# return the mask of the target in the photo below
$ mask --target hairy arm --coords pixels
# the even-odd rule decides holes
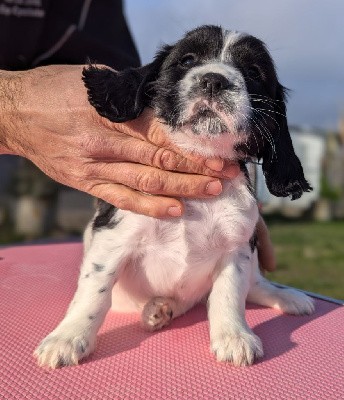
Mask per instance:
[[[18,73],[7,71],[0,71],[0,149],[0,154],[15,154],[17,151],[11,150],[19,147],[20,140],[15,133],[16,129],[16,119],[20,117],[18,110],[19,100],[21,96],[22,88],[21,78]]]

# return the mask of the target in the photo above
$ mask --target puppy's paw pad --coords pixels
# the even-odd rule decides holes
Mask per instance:
[[[158,330],[165,326],[169,324],[173,317],[173,313],[171,305],[171,299],[159,297],[151,300],[144,306],[142,313],[142,322],[144,327],[148,330],[153,331]]]
[[[257,359],[263,357],[263,347],[260,338],[254,334],[249,332],[241,332],[237,334],[223,334],[211,340],[211,349],[218,361],[228,361],[232,363],[236,366],[244,366],[251,365]]]
[[[44,339],[35,350],[34,355],[37,359],[39,366],[52,368],[53,369],[65,366],[77,365],[80,360],[92,352],[92,347],[87,339],[82,336],[69,337],[55,334],[51,334]]]
[[[314,302],[312,298],[297,290],[287,288],[285,289],[281,289],[279,293],[278,292],[279,298],[278,304],[275,307],[286,313],[296,315],[308,315],[313,313],[315,309]]]

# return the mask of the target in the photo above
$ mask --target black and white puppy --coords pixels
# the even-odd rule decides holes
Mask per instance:
[[[254,241],[258,210],[245,165],[245,160],[253,158],[261,159],[268,189],[276,196],[290,196],[295,199],[311,189],[304,177],[301,164],[294,152],[287,126],[284,89],[278,81],[273,62],[264,44],[253,36],[225,30],[214,26],[203,26],[190,32],[175,45],[163,47],[152,63],[137,69],[129,69],[119,72],[93,67],[84,68],[84,78],[90,101],[100,114],[113,121],[125,121],[137,117],[146,106],[152,107],[159,118],[166,124],[171,140],[183,150],[211,157],[221,157],[238,161],[242,167],[242,173],[234,179],[223,183],[223,193],[215,198],[199,200],[182,199],[185,206],[185,215],[178,219],[156,219],[117,209],[99,200],[97,212],[85,231],[85,251],[76,293],[64,318],[57,328],[44,339],[35,351],[39,364],[53,368],[75,364],[93,351],[98,330],[112,304],[114,309],[125,311],[141,310],[143,325],[150,330],[160,329],[207,297],[211,349],[219,361],[229,361],[238,366],[252,364],[255,359],[263,355],[262,343],[249,327],[245,319],[245,300],[294,314],[311,314],[314,309],[312,300],[300,291],[276,288],[260,275]]]

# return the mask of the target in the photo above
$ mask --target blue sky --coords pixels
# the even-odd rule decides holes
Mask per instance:
[[[210,0],[125,0],[127,17],[143,63],[150,62],[157,48],[163,43],[172,43],[181,37],[184,32],[202,24],[217,24],[229,29],[248,32],[265,41],[276,63],[281,83],[292,90],[288,107],[289,123],[331,129],[337,129],[340,112],[344,112],[344,0]]]

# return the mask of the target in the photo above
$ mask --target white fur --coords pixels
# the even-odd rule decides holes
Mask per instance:
[[[223,48],[220,56],[220,60],[223,62],[228,62],[230,59],[230,51],[228,51],[231,47],[237,43],[240,39],[241,39],[248,35],[242,32],[234,31],[223,30],[224,42]]]

